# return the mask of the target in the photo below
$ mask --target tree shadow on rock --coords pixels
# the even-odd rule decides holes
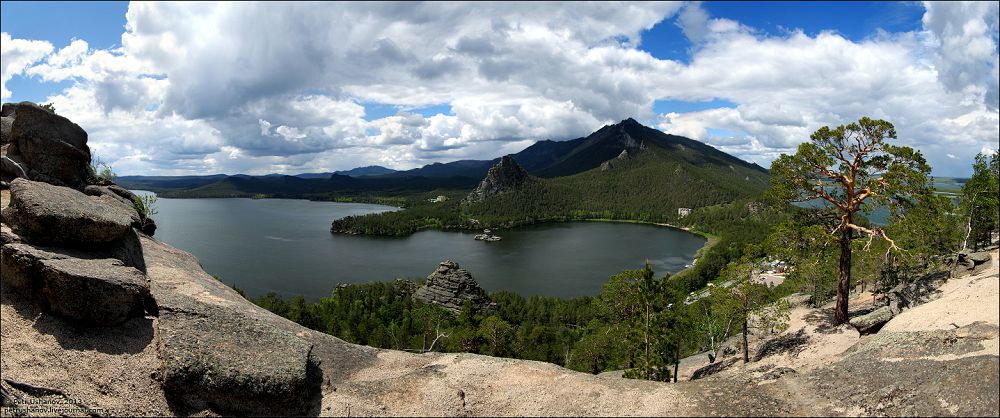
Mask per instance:
[[[765,341],[757,350],[752,360],[756,362],[768,356],[786,353],[796,356],[805,349],[810,339],[810,335],[806,334],[804,329],[800,329],[795,333],[785,334],[775,338]]]
[[[839,334],[842,330],[843,325],[839,326],[834,324],[835,307],[821,308],[815,309],[807,313],[803,318],[806,323],[815,326],[816,332],[823,334]],[[849,312],[850,318],[867,314],[882,306],[869,303],[859,305],[851,306]]]
[[[805,322],[816,327],[816,332],[827,334],[838,333],[837,328],[834,324],[834,320],[835,308],[831,308],[819,309],[815,309],[807,313],[803,318]]]

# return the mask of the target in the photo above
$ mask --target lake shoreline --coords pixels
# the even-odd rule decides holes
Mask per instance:
[[[585,222],[559,225],[555,221],[583,221],[566,218],[521,225],[497,232],[505,238],[500,243],[482,243],[464,235],[475,230],[463,231],[433,228],[389,240],[364,238],[391,238],[368,235],[353,237],[330,233],[321,227],[331,219],[366,213],[358,205],[374,210],[400,210],[392,206],[351,202],[322,202],[318,206],[301,199],[191,199],[163,198],[158,201],[159,209],[157,239],[195,254],[210,273],[219,275],[224,283],[242,289],[253,298],[273,291],[285,297],[305,296],[309,301],[330,295],[339,283],[387,282],[400,278],[421,278],[443,260],[452,259],[471,272],[487,291],[510,291],[526,297],[541,296],[571,299],[576,296],[597,294],[610,275],[640,266],[643,259],[650,259],[658,272],[678,272],[686,269],[706,242],[689,230],[646,222]],[[616,223],[649,224],[660,228],[640,228],[609,225]],[[552,260],[576,260],[571,262],[556,262]]]

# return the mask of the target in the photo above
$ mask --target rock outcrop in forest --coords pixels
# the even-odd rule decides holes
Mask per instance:
[[[529,180],[528,173],[512,158],[508,155],[502,157],[498,163],[490,169],[485,177],[479,185],[465,198],[464,202],[471,203],[481,202],[493,196],[511,191],[516,189]]]
[[[486,292],[481,288],[468,271],[459,267],[458,263],[448,260],[440,263],[437,269],[428,276],[425,283],[413,293],[413,299],[420,302],[435,304],[455,313],[459,313],[465,302],[469,301],[476,312],[487,312],[495,308],[495,304],[491,302]]]

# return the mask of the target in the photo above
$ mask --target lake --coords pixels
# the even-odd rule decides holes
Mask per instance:
[[[860,214],[866,217],[872,224],[880,226],[886,226],[889,224],[889,220],[891,213],[887,207],[881,206],[877,206],[867,210],[860,211]],[[792,204],[799,207],[813,209],[823,208],[832,206],[832,204],[827,201],[820,198],[814,199],[802,202],[793,202]]]
[[[639,269],[648,258],[658,277],[667,272],[677,272],[692,261],[695,253],[706,241],[701,237],[681,231],[659,226],[623,223],[583,222],[553,223],[493,232],[504,239],[498,242],[475,241],[472,233],[425,230],[403,238],[354,236],[329,233],[330,223],[336,218],[398,209],[393,207],[370,204],[321,202],[287,199],[160,199],[156,203],[157,239],[196,255],[208,273],[221,277],[226,284],[235,285],[253,297],[272,291],[287,297],[301,295],[311,300],[330,295],[338,283],[359,283],[428,276],[442,260],[453,260],[469,271],[486,291],[509,290],[527,296],[537,295],[563,297],[598,294],[610,275],[629,269]]]

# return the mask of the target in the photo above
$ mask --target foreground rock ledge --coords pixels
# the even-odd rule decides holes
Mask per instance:
[[[54,248],[41,248],[23,243],[8,243],[0,247],[0,271],[7,291],[17,292],[26,299],[37,299],[52,313],[90,325],[105,326],[117,325],[131,318],[144,317],[146,309],[155,310],[150,294],[147,276],[136,268],[127,266],[117,259],[109,258],[95,258],[95,254]]]
[[[11,199],[9,207],[3,213],[4,222],[9,224],[14,232],[33,243],[42,244],[84,245],[90,243],[110,243],[123,237],[131,230],[132,214],[119,205],[112,205],[100,198],[88,196],[73,189],[17,178],[11,184]]]
[[[194,256],[144,236],[141,245],[148,264],[151,290],[163,309],[153,323],[154,333],[138,332],[150,322],[129,321],[120,330],[133,329],[136,346],[128,350],[86,349],[62,346],[44,334],[54,328],[52,317],[12,308],[10,293],[3,293],[3,378],[61,390],[68,398],[79,399],[89,408],[107,408],[108,415],[203,415],[247,413],[263,414],[487,416],[500,415],[559,416],[662,415],[995,415],[997,379],[996,345],[997,337],[996,321],[933,334],[895,332],[884,337],[858,339],[859,347],[809,371],[783,355],[695,381],[670,384],[588,375],[546,363],[466,354],[416,354],[355,345],[297,325],[257,307],[203,271]],[[256,387],[294,388],[304,372],[310,399],[293,395],[295,400],[266,410],[253,398]],[[774,377],[756,378],[753,372],[767,362],[789,365],[797,370]],[[996,275],[974,283],[978,294],[994,295],[989,301],[995,306]],[[116,341],[118,328],[106,329],[112,338],[94,338],[61,324],[76,340]],[[274,364],[282,369],[257,374],[253,362],[286,356]],[[309,356],[315,357],[323,375],[321,382],[309,372]],[[222,393],[198,392],[206,388],[221,388],[223,380],[239,390]],[[112,369],[130,380],[116,380],[114,374],[95,370],[95,364]],[[902,315],[921,314],[919,307]],[[173,351],[179,359],[168,358]]]
[[[192,302],[189,311],[178,311],[173,308],[162,307],[157,325],[159,333],[159,353],[162,363],[163,387],[167,395],[195,410],[211,409],[226,414],[275,415],[302,415],[318,412],[322,376],[317,359],[311,354],[312,344],[254,318],[229,310]]]
[[[146,303],[150,296],[146,275],[134,268],[126,266],[116,259],[104,259],[88,260],[67,258],[54,260],[43,260],[39,262],[44,285],[41,291],[53,313],[97,325],[113,325],[121,323],[131,318],[144,316]]]

